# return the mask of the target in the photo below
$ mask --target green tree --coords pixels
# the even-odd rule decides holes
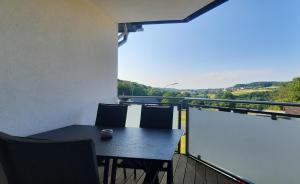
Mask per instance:
[[[300,77],[296,77],[298,78],[294,78],[292,81],[285,84],[281,86],[275,94],[274,101],[289,102],[300,102]]]
[[[157,88],[151,88],[147,91],[147,95],[150,96],[162,96],[162,90],[161,90]]]
[[[167,91],[163,93],[163,97],[176,97],[178,94],[175,92]],[[180,100],[176,99],[164,99],[163,98],[162,103],[179,103]]]
[[[147,95],[149,90],[152,89],[151,87],[143,85],[133,82],[121,80],[118,80],[118,95],[130,95],[139,96],[143,96]]]
[[[191,95],[189,92],[185,91],[183,92],[181,92],[176,95],[178,97],[190,97]]]
[[[118,95],[131,95],[132,91],[131,93],[131,87],[129,82],[125,81],[118,80]]]
[[[215,96],[216,99],[223,99],[230,100],[235,99],[235,96],[229,91],[218,91]],[[234,108],[236,104],[227,102],[212,102],[211,104],[214,106],[216,106],[229,107]]]

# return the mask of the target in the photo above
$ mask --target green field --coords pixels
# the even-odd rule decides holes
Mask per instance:
[[[208,94],[208,98],[216,98],[216,94],[210,93]]]
[[[270,92],[275,91],[273,90],[277,88],[258,88],[256,89],[243,89],[235,91],[232,92],[232,94],[237,96],[242,95],[248,94],[256,92]]]

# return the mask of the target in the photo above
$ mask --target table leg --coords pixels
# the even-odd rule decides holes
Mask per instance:
[[[103,182],[104,184],[108,184],[109,170],[109,165],[110,159],[105,159],[104,162],[104,175]]]
[[[117,163],[117,159],[115,158],[114,157],[112,165],[111,178],[111,184],[115,184],[116,178]]]
[[[167,184],[173,184],[173,161],[172,160],[168,162],[168,166],[167,177]]]

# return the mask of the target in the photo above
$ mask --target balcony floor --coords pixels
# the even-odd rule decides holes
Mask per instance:
[[[229,178],[207,167],[201,163],[199,163],[192,159],[188,158],[184,155],[175,154],[173,160],[173,164],[174,184],[235,184],[238,183]],[[145,176],[145,173],[141,170],[137,170],[137,177],[138,178],[134,179],[133,170],[131,169],[126,169],[127,175],[126,180],[123,175],[123,170],[118,168],[116,178],[116,184],[142,184]],[[166,184],[167,178],[167,174],[164,172],[159,172],[159,180],[161,184]],[[103,168],[100,168],[100,176],[102,180],[103,176]]]

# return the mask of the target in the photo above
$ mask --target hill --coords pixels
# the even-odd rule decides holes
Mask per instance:
[[[193,96],[197,94],[209,94],[208,97],[213,96],[217,93],[224,90],[224,88],[208,89],[182,89],[182,90],[171,88],[159,88],[148,86],[134,82],[123,80],[118,80],[118,95],[123,95],[146,96],[162,96],[167,92],[172,93],[176,96],[179,94],[186,94],[188,93]],[[256,82],[245,84],[237,84],[232,87],[226,88],[226,90],[233,92],[234,95],[241,95],[248,94],[256,92],[271,92],[275,90],[280,86],[281,86],[287,83],[286,82],[266,81],[262,82]],[[203,97],[203,95],[199,96]]]
[[[256,82],[245,84],[237,84],[232,87],[229,88],[234,89],[240,89],[242,88],[247,89],[260,88],[264,88],[276,86],[280,86],[284,84],[285,82],[268,81],[263,81],[261,82]]]
[[[118,80],[118,95],[147,96],[181,97],[209,98],[226,99],[244,100],[255,101],[267,101],[290,102],[300,102],[300,76],[288,82],[277,82],[273,81],[267,82],[255,82],[247,84],[238,84],[226,89],[222,88],[210,89],[185,89],[181,90],[177,89],[161,88],[156,88],[129,81]],[[244,104],[235,104],[235,108],[236,107],[248,108],[261,110],[263,109],[282,110],[282,107],[264,105]],[[206,105],[221,106],[227,106],[233,104],[228,104],[221,102],[206,102]],[[176,99],[163,99],[162,102],[167,103],[177,103]],[[192,100],[191,103],[194,104],[198,104],[202,102],[196,100]]]

